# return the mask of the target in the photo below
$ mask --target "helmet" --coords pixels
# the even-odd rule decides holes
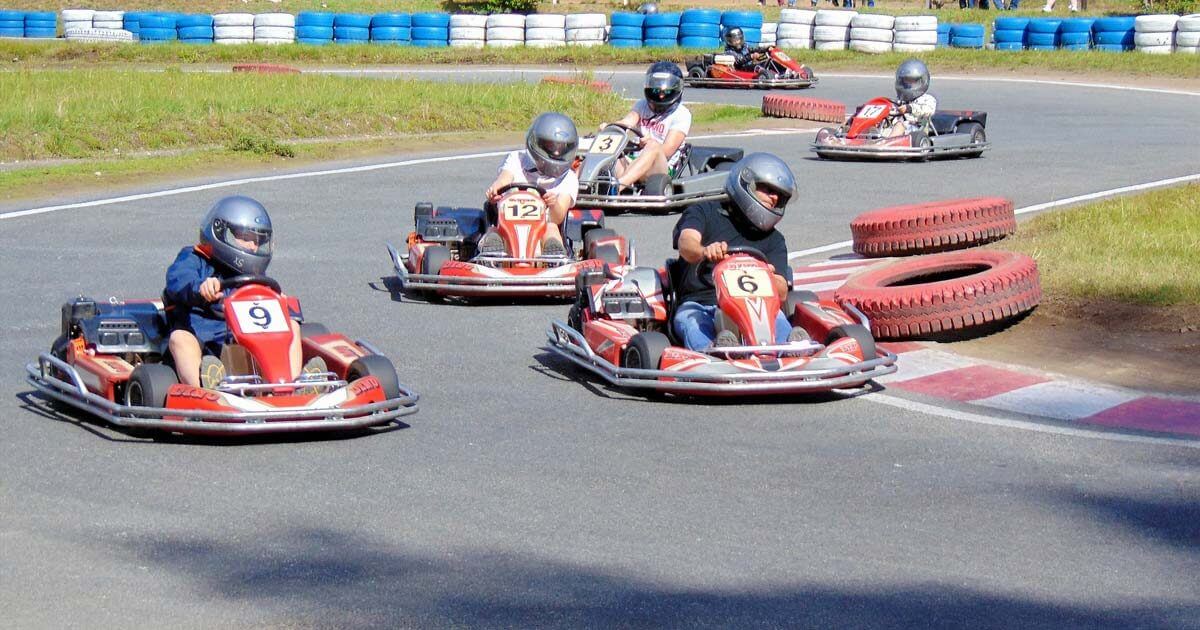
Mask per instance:
[[[658,8],[656,4],[651,2],[640,5],[637,12],[647,15],[655,14],[658,13]]]
[[[211,258],[234,273],[258,275],[264,274],[271,260],[273,231],[270,218],[264,206],[254,199],[243,196],[230,196],[218,200],[211,208],[203,219],[200,229],[200,246]]]
[[[725,190],[735,208],[741,213],[742,217],[757,229],[765,232],[771,230],[783,217],[787,204],[796,193],[796,182],[792,171],[782,159],[772,154],[764,153],[752,153],[734,164],[726,179]],[[773,208],[769,208],[762,203],[755,194],[756,188],[764,188],[778,195],[778,201]]]
[[[743,30],[738,27],[727,29],[723,36],[726,45],[739,49],[745,44],[745,38]]]
[[[912,101],[926,93],[930,83],[930,74],[925,64],[917,59],[908,59],[901,63],[896,72],[895,87],[898,98],[903,101]]]
[[[647,103],[652,111],[659,114],[669,112],[682,101],[683,77],[682,72],[676,64],[668,61],[660,61],[651,65],[645,76],[644,93]]]
[[[578,147],[578,133],[572,120],[563,114],[551,112],[540,114],[534,121],[527,132],[525,144],[529,154],[542,174],[552,177],[559,177],[573,164]]]

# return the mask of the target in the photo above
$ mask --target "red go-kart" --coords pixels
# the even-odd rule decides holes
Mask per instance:
[[[731,247],[728,257],[716,264],[702,263],[700,278],[710,278],[718,294],[717,330],[733,330],[742,342],[739,346],[712,348],[700,353],[683,347],[673,339],[670,323],[677,301],[672,292],[683,269],[681,262],[671,261],[664,270],[636,267],[623,274],[593,272],[580,276],[580,292],[566,322],[554,321],[548,335],[552,350],[616,386],[688,395],[790,394],[859,387],[876,377],[895,372],[896,355],[875,346],[866,318],[852,306],[823,301],[810,291],[792,291],[786,297],[777,294],[765,255],[753,248]],[[784,304],[792,325],[803,327],[812,340],[775,345],[775,315]]]
[[[217,305],[226,320],[233,341],[224,347],[221,358],[228,376],[211,390],[179,383],[167,347],[169,331],[163,303],[151,300],[98,302],[82,297],[62,305],[62,333],[49,351],[27,366],[27,380],[42,394],[122,427],[204,435],[232,435],[353,429],[385,424],[417,411],[417,396],[400,385],[393,363],[366,342],[354,341],[314,323],[301,324],[303,359],[324,358],[328,372],[293,376],[288,355],[294,334],[289,320],[300,318],[299,300],[281,294],[278,282],[268,277],[246,275],[223,280],[222,288],[232,291]]]
[[[763,58],[752,70],[739,70],[735,68],[734,56],[729,54],[707,54],[688,62],[685,84],[694,87],[723,87],[777,89],[796,89],[812,87],[819,81],[808,67],[795,61],[779,48],[763,46],[752,50]]]
[[[570,296],[574,294],[576,276],[583,271],[601,269],[605,263],[619,268],[633,263],[635,256],[632,245],[612,230],[604,228],[604,216],[601,210],[570,210],[562,231],[567,252],[566,256],[547,256],[542,253],[541,245],[549,220],[549,213],[542,199],[545,189],[532,185],[515,183],[501,188],[499,201],[490,209],[434,207],[428,203],[417,204],[415,212],[415,230],[409,235],[407,255],[402,255],[389,243],[388,250],[403,290],[421,291],[432,300],[447,296]],[[506,245],[506,252],[498,255],[479,252],[478,242],[490,225],[494,225]]]
[[[987,112],[956,110],[937,111],[924,128],[895,136],[884,135],[887,130],[900,122],[896,102],[886,97],[880,97],[871,100],[858,108],[845,125],[837,128],[824,128],[819,131],[811,148],[820,158],[858,160],[925,160],[935,157],[978,157],[989,147],[985,131]]]

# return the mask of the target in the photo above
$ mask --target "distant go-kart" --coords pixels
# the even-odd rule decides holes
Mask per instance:
[[[762,60],[751,70],[739,70],[735,68],[735,59],[733,55],[720,53],[706,54],[688,62],[685,84],[694,87],[721,87],[763,89],[797,89],[813,87],[818,81],[811,69],[799,63],[774,46],[755,47],[752,52],[762,55]]]
[[[62,305],[62,334],[36,362],[27,365],[27,380],[42,394],[122,427],[201,435],[233,435],[354,429],[385,424],[417,411],[417,396],[400,385],[394,365],[371,345],[328,331],[318,323],[301,324],[303,358],[323,357],[329,371],[292,378],[289,354],[293,334],[289,320],[300,313],[298,299],[281,294],[279,284],[269,277],[245,275],[222,280],[222,289],[233,291],[217,303],[217,311],[224,314],[233,342],[226,345],[221,356],[227,372],[225,379],[211,390],[179,383],[167,346],[169,330],[163,303],[151,300],[99,302],[82,297]]]
[[[726,172],[735,162],[743,157],[743,151],[737,148],[701,147],[684,144],[685,155],[679,167],[684,173],[673,180],[665,174],[647,176],[645,181],[628,190],[621,191],[613,169],[621,157],[635,153],[643,140],[639,129],[618,123],[609,123],[593,138],[582,138],[580,149],[585,151],[578,167],[580,190],[576,204],[578,208],[620,211],[651,211],[664,212],[679,209],[691,204],[725,198],[724,187]]]
[[[703,263],[699,277],[711,279],[717,294],[716,330],[733,330],[742,342],[736,347],[711,348],[703,352],[688,350],[675,337],[669,325],[678,301],[672,291],[683,268],[678,261],[669,262],[665,270],[637,267],[620,274],[598,271],[580,275],[580,292],[566,322],[553,321],[548,336],[552,350],[616,386],[685,395],[708,396],[818,392],[859,387],[872,379],[895,371],[896,355],[875,345],[867,320],[855,307],[821,300],[812,292],[796,290],[784,297],[777,294],[765,256],[754,248],[730,247],[728,257],[716,264]],[[775,315],[783,304],[792,324],[807,331],[812,341],[775,344]]]
[[[417,203],[414,214],[414,230],[407,239],[407,253],[402,255],[390,242],[387,247],[403,290],[419,292],[434,300],[449,296],[474,297],[555,296],[568,297],[574,295],[575,279],[580,272],[602,268],[606,264],[621,267],[634,261],[636,254],[627,239],[604,227],[603,212],[570,210],[562,231],[567,252],[566,256],[547,256],[542,253],[541,246],[549,221],[549,212],[542,198],[546,191],[535,185],[512,183],[499,190],[500,198],[493,209],[434,207],[429,203]],[[480,253],[477,243],[490,226],[494,226],[506,245],[506,251],[498,255]]]
[[[944,110],[936,112],[929,123],[922,129],[889,138],[882,134],[898,120],[897,102],[885,97],[880,97],[871,100],[858,108],[845,125],[837,128],[824,128],[819,131],[811,148],[820,158],[831,159],[860,160],[923,160],[946,157],[979,157],[989,146],[985,132],[987,112],[963,110]]]

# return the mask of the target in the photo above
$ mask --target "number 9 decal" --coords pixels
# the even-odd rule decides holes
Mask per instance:
[[[234,317],[242,334],[252,334],[278,332],[287,332],[290,327],[282,309],[277,301],[271,300],[261,301],[239,301],[231,303]]]

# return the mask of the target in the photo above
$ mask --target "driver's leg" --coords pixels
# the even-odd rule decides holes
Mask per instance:
[[[668,172],[667,162],[662,150],[662,145],[654,140],[646,140],[645,144],[636,159],[631,162],[618,177],[619,183],[623,186],[631,186],[635,183],[644,180],[646,176],[652,173],[660,173],[664,174]]]
[[[682,304],[677,308],[672,324],[676,337],[682,341],[686,347],[694,351],[703,351],[711,346],[716,335],[714,317],[716,306],[705,306],[698,303],[689,301]]]
[[[168,347],[174,361],[177,374],[182,383],[195,387],[200,387],[200,366],[202,355],[200,344],[196,337],[189,331],[178,329],[171,332],[168,343]]]
[[[291,344],[289,348],[289,355],[291,371],[293,378],[298,378],[303,361],[302,352],[302,341],[300,328],[298,323],[294,319],[289,321],[291,331],[293,336]]]

